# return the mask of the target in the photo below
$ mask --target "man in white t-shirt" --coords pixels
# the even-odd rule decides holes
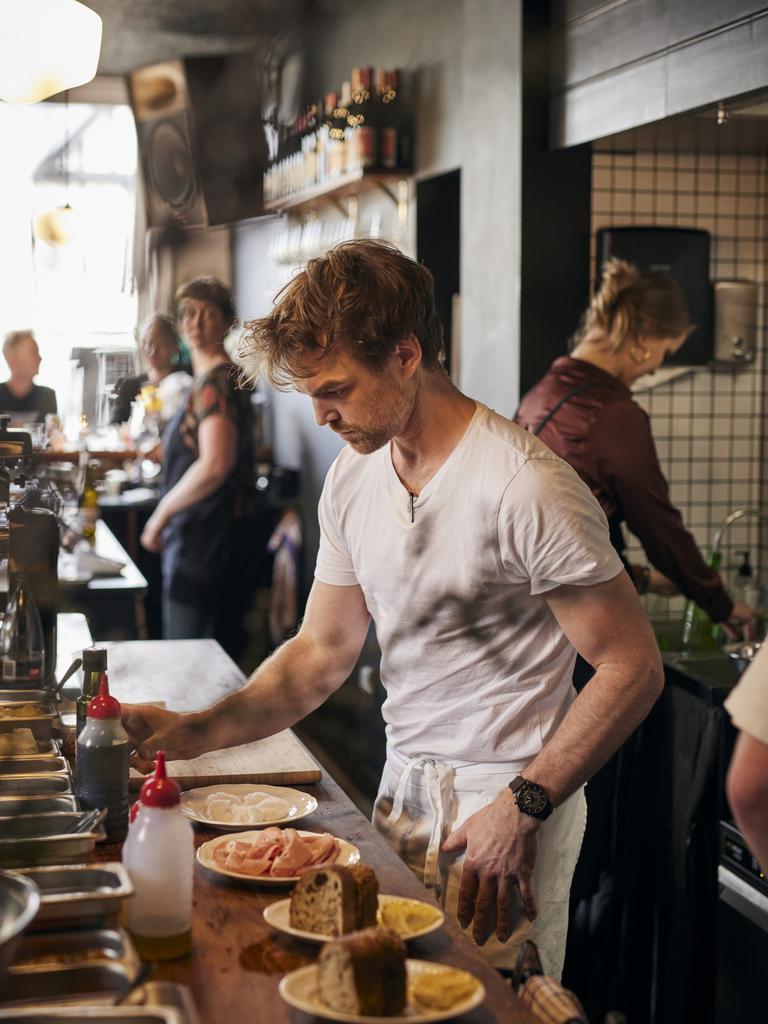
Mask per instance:
[[[201,714],[180,716],[157,709],[127,709],[123,720],[146,761],[160,748],[179,758],[269,735],[295,723],[329,696],[352,672],[372,618],[381,648],[388,752],[373,821],[427,885],[431,886],[497,966],[509,966],[523,937],[535,937],[551,974],[562,969],[569,887],[585,824],[583,785],[643,719],[660,691],[662,675],[658,651],[646,617],[612,547],[603,513],[577,474],[534,437],[455,389],[443,367],[442,330],[435,312],[430,272],[385,243],[363,241],[343,244],[315,260],[282,291],[271,315],[247,325],[242,348],[246,368],[310,396],[319,426],[328,425],[348,443],[328,473],[320,505],[321,540],[314,582],[301,629],[254,673],[250,685]],[[570,678],[577,649],[597,673],[576,699]]]
[[[765,871],[768,866],[768,646],[764,645],[724,704],[740,732],[729,769],[727,793],[735,818],[753,853]]]

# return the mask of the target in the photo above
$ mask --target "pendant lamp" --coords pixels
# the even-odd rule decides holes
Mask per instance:
[[[1,0],[0,5],[0,98],[8,103],[28,104],[38,102],[63,91],[90,82],[96,74],[101,44],[102,24],[100,16],[77,0]]]

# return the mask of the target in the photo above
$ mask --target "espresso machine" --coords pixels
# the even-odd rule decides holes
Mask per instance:
[[[47,689],[55,683],[56,649],[56,626],[59,601],[58,573],[59,527],[55,494],[30,486],[29,475],[33,452],[31,436],[26,431],[8,428],[9,417],[0,415],[0,562],[7,560],[7,581],[4,595],[0,595],[0,601],[6,601],[16,583],[22,580],[33,596],[39,612],[43,631],[44,654],[42,687]],[[15,498],[11,501],[12,484],[16,487]],[[5,683],[0,674],[0,689]]]

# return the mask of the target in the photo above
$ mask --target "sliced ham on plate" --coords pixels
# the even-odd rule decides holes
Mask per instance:
[[[231,839],[214,849],[213,857],[217,866],[253,877],[264,876],[279,878],[293,878],[310,868],[333,862],[338,857],[339,843],[334,837],[326,833],[302,837],[297,830],[272,827],[261,832],[258,839],[252,842]]]

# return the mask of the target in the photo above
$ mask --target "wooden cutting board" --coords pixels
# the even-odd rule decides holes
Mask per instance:
[[[188,640],[110,642],[98,645],[107,648],[111,692],[123,703],[158,703],[174,711],[186,712],[202,710],[243,686],[246,677],[214,640]],[[183,789],[226,783],[255,782],[278,785],[314,783],[322,778],[322,770],[303,745],[289,729],[274,736],[232,748],[208,753],[190,761],[169,761],[169,771]],[[132,771],[131,790],[139,790],[144,777]]]
[[[169,774],[176,780],[183,790],[210,785],[234,783],[262,783],[274,785],[306,784],[321,781],[322,769],[291,731],[287,730],[268,738],[220,751],[211,752],[189,761],[168,761]],[[130,781],[131,791],[138,790],[145,778],[132,769]]]

